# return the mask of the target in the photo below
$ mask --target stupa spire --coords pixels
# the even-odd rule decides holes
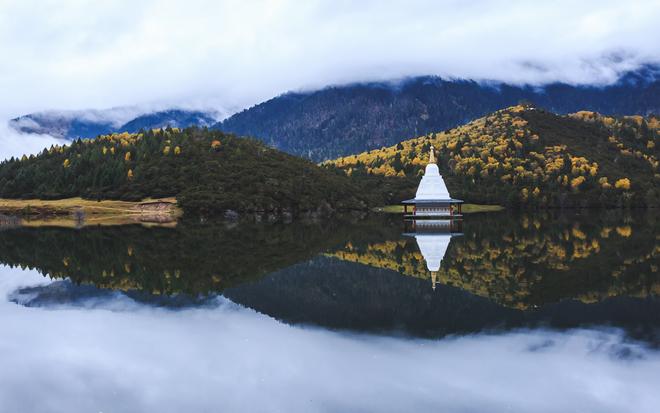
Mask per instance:
[[[429,163],[435,163],[434,148],[432,145],[430,148],[430,156]]]

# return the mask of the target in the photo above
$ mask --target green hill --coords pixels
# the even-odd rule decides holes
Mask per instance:
[[[562,116],[530,107],[517,106],[501,110],[457,128],[408,140],[393,146],[325,162],[326,166],[339,168],[361,185],[380,186],[392,204],[413,195],[427,161],[431,144],[437,149],[439,167],[453,196],[474,203],[496,203],[515,206],[539,207],[636,206],[660,206],[660,184],[659,158],[660,118],[635,116],[618,118],[602,116],[592,112],[583,112]]]
[[[191,128],[183,130],[169,128],[134,134],[125,133],[100,136],[92,140],[77,140],[69,146],[54,146],[35,156],[12,159],[0,163],[0,198],[57,199],[79,196],[89,199],[110,199],[137,200],[149,197],[175,196],[186,213],[211,214],[228,210],[295,214],[305,211],[327,212],[333,210],[364,209],[369,201],[347,177],[320,167],[309,161],[269,148],[260,142],[214,131]]]

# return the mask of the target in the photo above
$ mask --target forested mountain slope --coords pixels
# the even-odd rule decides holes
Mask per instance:
[[[556,83],[540,87],[512,85],[492,82],[482,83],[466,80],[449,80],[431,76],[413,78],[397,83],[367,83],[331,87],[307,93],[289,93],[274,98],[236,114],[213,126],[222,130],[260,139],[269,145],[287,152],[319,161],[391,145],[409,138],[458,126],[497,110],[511,106],[525,100],[554,113],[564,114],[584,110],[588,110],[610,115],[639,115],[660,114],[660,69],[650,65],[638,71],[625,74],[616,83],[606,86],[585,86]]]
[[[35,156],[12,159],[0,163],[0,198],[32,198],[53,199],[80,196],[93,199],[121,199],[132,200],[154,197],[176,196],[185,213],[213,214],[228,210],[285,212],[293,214],[303,211],[317,210],[364,209],[368,200],[348,177],[320,167],[309,161],[270,148],[255,140],[240,138],[220,132],[190,128],[183,130],[169,128],[135,134],[128,133],[104,135],[92,140],[77,140],[69,146],[54,146]]]
[[[394,146],[328,161],[326,165],[340,168],[357,181],[372,181],[372,185],[392,188],[390,202],[396,202],[407,196],[412,197],[428,159],[431,144],[437,149],[438,165],[452,195],[472,202],[545,207],[570,206],[660,206],[660,182],[659,159],[660,119],[654,115],[647,118],[639,116],[617,118],[604,116],[591,112],[583,112],[562,116],[531,107],[515,106],[494,113],[449,131],[431,134],[402,142]]]

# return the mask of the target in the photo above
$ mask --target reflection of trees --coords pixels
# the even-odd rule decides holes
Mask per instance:
[[[472,216],[464,221],[464,236],[453,238],[438,275],[438,280],[442,283],[458,287],[510,307],[523,308],[569,298],[592,302],[611,296],[643,296],[660,293],[660,276],[658,272],[658,258],[660,247],[655,237],[658,225],[651,213],[639,218],[623,218],[618,211],[577,217],[543,214],[503,219],[503,214]],[[413,239],[387,241],[364,245],[350,244],[331,255],[341,259],[394,270],[410,276],[425,278],[431,277]]]
[[[368,233],[373,231],[359,229],[375,223],[371,221],[354,222],[348,218],[330,222],[279,224],[244,224],[228,227],[221,223],[199,224],[182,223],[175,228],[147,228],[137,225],[109,227],[86,227],[78,230],[63,228],[18,228],[0,231],[0,262],[7,265],[34,268],[52,278],[71,278],[74,282],[94,284],[99,287],[126,290],[142,290],[158,294],[184,293],[203,294],[220,291],[228,287],[259,278],[268,273],[310,258],[325,251],[333,249],[351,239],[351,232]],[[377,220],[374,230],[391,227]]]
[[[76,283],[92,284],[104,288],[145,291],[160,294],[184,293],[207,294],[258,279],[267,274],[324,253],[345,260],[393,270],[406,275],[426,279],[431,276],[413,238],[401,238],[402,224],[399,216],[378,216],[363,220],[341,219],[311,223],[273,224],[241,224],[230,228],[220,223],[197,224],[184,222],[175,228],[145,228],[141,226],[89,227],[80,229],[52,228],[10,228],[0,232],[0,263],[36,269],[52,278],[70,278]],[[464,235],[453,238],[442,263],[437,280],[510,307],[526,308],[571,298],[591,303],[612,296],[643,296],[660,293],[658,222],[651,213],[637,217],[625,217],[614,211],[584,216],[545,214],[509,217],[505,213],[468,216],[464,221]]]

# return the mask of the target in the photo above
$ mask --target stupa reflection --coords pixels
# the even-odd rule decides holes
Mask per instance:
[[[442,261],[451,242],[452,237],[462,235],[462,220],[453,220],[441,219],[439,220],[414,220],[406,222],[406,229],[405,236],[410,236],[415,238],[419,249],[426,263],[427,268],[431,275],[432,287],[435,291],[437,281],[437,274],[440,269]]]

